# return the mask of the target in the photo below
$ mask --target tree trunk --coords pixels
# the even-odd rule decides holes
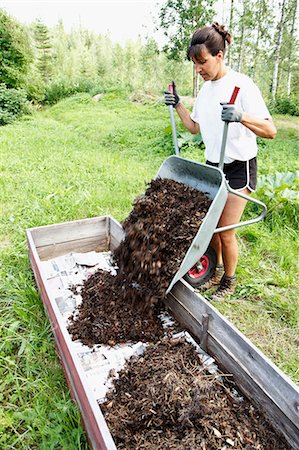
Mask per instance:
[[[243,50],[244,44],[245,25],[244,23],[245,22],[246,6],[245,0],[243,0],[243,13],[241,17],[241,31],[240,42],[238,59],[237,66],[237,71],[241,73],[242,67]]]
[[[256,73],[258,68],[259,63],[260,51],[260,43],[261,31],[262,5],[262,0],[258,1],[257,22],[257,32],[255,44],[255,56],[253,66],[253,72],[252,76],[254,81],[256,81],[257,77]]]
[[[196,98],[198,93],[198,74],[197,74],[195,69],[195,65],[193,65],[193,97]]]
[[[290,69],[288,73],[287,84],[287,96],[290,97],[291,91],[291,84],[292,72]]]
[[[272,78],[271,93],[272,99],[275,100],[277,90],[278,80],[279,64],[280,52],[282,41],[283,30],[284,26],[285,14],[286,0],[283,0],[282,3],[280,19],[277,26],[277,37],[274,54],[274,65]]]
[[[294,0],[293,4],[292,13],[292,22],[290,34],[290,42],[288,58],[287,80],[287,96],[289,97],[291,93],[291,84],[293,60],[293,54],[292,56],[293,50],[293,43],[295,39],[295,22],[297,14],[297,0]]]
[[[229,27],[229,31],[232,35],[233,29],[233,20],[234,4],[234,0],[231,0],[230,3],[230,12]],[[228,48],[227,58],[227,62],[229,66],[231,61],[231,56],[230,45]]]
[[[222,23],[223,24],[226,22],[225,17],[225,0],[222,0]]]

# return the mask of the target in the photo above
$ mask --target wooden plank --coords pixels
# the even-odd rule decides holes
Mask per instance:
[[[196,341],[201,342],[202,336],[202,325],[200,320],[194,316],[192,312],[188,310],[185,306],[178,302],[176,297],[172,295],[172,291],[164,301],[166,307],[169,307],[176,320],[192,334]],[[210,344],[208,340],[207,345]]]
[[[97,236],[64,242],[52,244],[36,248],[39,256],[41,260],[46,260],[61,256],[71,252],[79,252],[83,253],[91,251],[96,251],[100,252],[109,250],[109,244],[108,240],[105,235],[102,238],[99,234]]]
[[[125,236],[125,233],[120,223],[110,216],[109,219],[109,228],[110,244],[110,248],[112,251],[116,249]]]
[[[39,292],[41,297],[50,322],[56,345],[65,373],[65,374],[73,396],[79,405],[85,429],[93,450],[116,450],[116,448],[106,422],[100,409],[89,387],[87,380],[76,353],[72,348],[72,342],[60,315],[58,308],[55,301],[51,301],[48,291],[41,274],[40,265],[40,260],[34,244],[34,240],[30,231],[31,230],[27,230],[27,236],[29,251],[29,257]]]
[[[42,247],[48,245],[58,244],[60,243],[99,236],[103,238],[103,234],[107,237],[107,215],[102,217],[97,217],[51,225],[34,228],[29,229],[34,241],[35,247]]]
[[[279,405],[278,405],[270,398],[268,396],[260,386],[252,381],[251,375],[246,372],[232,356],[228,354],[221,344],[209,336],[209,354],[214,357],[220,367],[227,373],[232,373],[239,390],[266,416],[276,432],[280,432],[293,449],[299,449],[299,438],[298,423],[293,423],[282,411]]]
[[[203,314],[209,314],[209,326],[207,350],[226,370],[231,370],[233,374],[237,374],[239,387],[249,386],[246,393],[253,403],[257,401],[254,395],[255,391],[259,393],[259,404],[266,404],[273,419],[278,427],[283,423],[289,423],[288,429],[290,433],[284,435],[289,441],[293,440],[293,430],[299,437],[299,390],[296,385],[242,334],[228,321],[207,301],[190,290],[185,284],[178,282],[172,291],[167,301],[175,313],[194,336],[200,339],[201,335],[201,319]],[[214,341],[219,344],[213,346]]]

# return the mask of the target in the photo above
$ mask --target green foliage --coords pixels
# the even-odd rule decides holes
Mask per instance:
[[[8,88],[16,88],[21,87],[32,57],[28,36],[23,27],[12,18],[6,14],[4,10],[0,9],[0,75],[1,83],[5,84]]]
[[[39,71],[44,82],[46,82],[50,80],[52,72],[52,46],[48,28],[38,19],[33,26],[33,33],[36,47],[37,51],[36,61],[36,65]]]
[[[47,104],[52,105],[56,103],[60,100],[67,97],[71,96],[76,93],[89,92],[96,90],[99,92],[97,83],[87,78],[80,78],[75,81],[71,81],[66,78],[61,78],[63,79],[56,80],[46,85],[45,90],[44,99],[44,103]]]
[[[290,97],[277,97],[274,102],[273,100],[270,105],[270,110],[272,113],[279,114],[288,114],[292,116],[299,116],[299,104],[298,99]]]
[[[24,114],[29,113],[28,103],[26,93],[23,89],[8,89],[4,84],[0,84],[0,125],[4,125],[8,124],[12,122],[19,117]]]
[[[205,25],[211,21],[214,14],[215,14],[214,9],[215,0],[206,0],[199,2],[192,0],[178,1],[166,0],[165,4],[161,7],[159,15],[159,26],[163,31],[168,40],[167,44],[165,45],[164,50],[168,54],[171,59],[185,59],[188,46],[193,32],[198,28]]]
[[[184,131],[186,132],[179,132],[178,135],[178,144],[181,150],[186,149],[191,147],[195,147],[199,150],[204,150],[204,144],[200,133],[196,134],[192,134],[188,132]]]
[[[42,103],[44,101],[45,97],[45,84],[37,70],[33,67],[31,67],[25,80],[24,83],[23,87],[27,94],[27,96],[28,100],[34,104]]]
[[[297,170],[293,172],[285,172],[283,173],[277,172],[273,175],[262,175],[258,181],[257,191],[260,198],[266,202],[268,206],[268,211],[266,219],[270,226],[274,229],[283,217],[286,227],[295,229],[298,228],[299,222],[298,218],[299,208],[299,171]]]
[[[276,172],[275,175],[264,175],[259,178],[258,185],[258,189],[264,192],[264,194],[271,198],[275,198],[279,201],[286,200],[292,201],[293,200],[299,200],[299,171],[297,170],[293,172],[283,172],[285,173]],[[288,189],[293,186],[295,189]]]

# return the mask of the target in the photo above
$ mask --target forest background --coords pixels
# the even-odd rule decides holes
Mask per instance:
[[[221,5],[215,0],[166,0],[155,18],[157,28],[164,33],[166,43],[162,48],[153,37],[148,36],[144,40],[128,41],[121,44],[112,42],[108,35],[102,35],[80,27],[67,33],[61,20],[51,29],[39,20],[25,26],[6,13],[4,9],[0,9],[0,124],[9,123],[19,116],[40,105],[53,104],[62,98],[78,92],[87,92],[92,95],[118,89],[130,92],[140,91],[147,94],[161,96],[169,81],[175,80],[181,95],[196,95],[200,82],[193,73],[192,63],[186,60],[186,49],[192,33],[196,28],[212,22],[221,9],[222,22],[227,24],[234,38],[233,44],[227,54],[227,62],[231,67],[252,77],[259,86],[271,112],[284,113],[298,116],[298,34],[296,29],[297,7],[297,0],[222,0]]]

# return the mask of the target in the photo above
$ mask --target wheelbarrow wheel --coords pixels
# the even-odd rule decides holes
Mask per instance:
[[[215,271],[217,263],[217,256],[215,251],[213,247],[209,246],[206,251],[196,264],[188,271],[184,278],[190,285],[196,288],[207,282],[213,275]]]

